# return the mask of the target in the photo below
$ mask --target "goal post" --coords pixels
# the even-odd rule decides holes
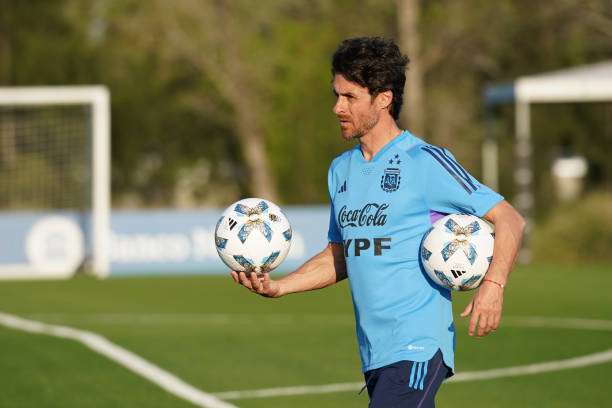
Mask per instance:
[[[88,269],[97,276],[104,277],[109,274],[110,220],[110,97],[108,89],[103,86],[36,86],[32,87],[0,87],[0,175],[4,174],[4,184],[0,184],[0,213],[12,222],[27,213],[31,220],[33,214],[50,218],[77,213],[82,222],[76,222],[82,233],[83,255],[87,255]],[[7,238],[16,241],[22,238],[23,259],[3,260],[0,247],[0,278],[11,278],[64,277],[71,276],[74,271],[52,267],[42,273],[32,262],[32,253],[62,251],[57,242],[52,242],[58,235],[48,234],[42,238],[54,248],[37,250],[30,236],[12,236]],[[82,260],[70,269],[77,269]],[[27,169],[33,169],[29,177]],[[61,242],[70,244],[70,239]],[[8,242],[9,247],[15,242]],[[15,165],[8,166],[9,161]]]

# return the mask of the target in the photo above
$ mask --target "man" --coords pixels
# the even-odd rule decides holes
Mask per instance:
[[[326,287],[348,277],[351,287],[362,366],[370,399],[370,408],[403,407],[433,407],[435,395],[442,381],[452,374],[454,365],[454,330],[450,292],[432,283],[424,274],[419,263],[419,246],[436,213],[472,213],[494,223],[496,234],[493,260],[483,282],[461,316],[470,316],[469,335],[484,336],[499,327],[505,285],[520,245],[524,224],[522,217],[499,195],[477,181],[462,168],[448,151],[425,143],[408,132],[399,129],[396,122],[401,108],[407,60],[392,41],[376,37],[347,39],[340,44],[332,59],[333,89],[337,98],[333,110],[339,121],[342,137],[347,140],[358,140],[358,144],[332,161],[328,176],[331,211],[327,247],[292,273],[278,280],[232,272],[234,281],[263,296],[273,297]]]

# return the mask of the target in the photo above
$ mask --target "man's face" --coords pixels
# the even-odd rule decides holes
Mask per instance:
[[[333,81],[333,89],[337,99],[333,109],[334,114],[339,118],[342,137],[346,140],[357,139],[362,137],[378,123],[380,111],[375,108],[372,97],[369,93],[368,89],[357,84],[349,81],[339,74],[335,74]]]

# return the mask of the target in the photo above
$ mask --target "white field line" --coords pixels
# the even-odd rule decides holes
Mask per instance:
[[[348,383],[338,383],[319,385],[281,387],[253,390],[231,391],[221,392],[214,394],[218,397],[227,400],[274,397],[281,396],[292,396],[303,395],[320,394],[342,392],[353,392],[358,393],[360,389],[364,386],[364,382],[350,382]]]
[[[450,383],[456,382],[473,381],[536,374],[571,369],[612,362],[612,348],[605,351],[572,358],[533,364],[487,370],[458,373],[446,381]],[[288,396],[345,392],[356,392],[363,387],[363,382],[348,382],[331,384],[304,386],[282,387],[254,390],[230,391],[215,393],[217,397],[227,400],[254,398],[262,398],[280,396]],[[612,331],[612,321],[591,319],[524,316],[508,316],[503,319],[503,325],[518,327],[556,328],[563,329],[594,330]]]
[[[612,361],[612,348],[608,350],[579,357],[528,365],[510,367],[479,371],[458,373],[445,382],[449,383],[469,381],[484,380],[507,377],[539,374],[542,373],[577,368],[606,363]],[[343,392],[358,392],[364,384],[363,382],[353,382],[349,383],[341,383],[320,385],[285,387],[262,389],[256,390],[230,391],[213,394],[225,400],[230,400],[252,398],[261,398],[281,396],[289,396]]]
[[[509,316],[502,318],[501,326],[507,326],[522,327],[545,328],[569,329],[603,331],[612,331],[612,321],[608,320],[573,318],[565,318],[534,316]]]
[[[59,319],[91,323],[116,324],[223,324],[249,323],[288,324],[302,323],[306,320],[314,323],[322,319],[327,323],[348,323],[353,324],[352,315],[344,314],[321,315],[313,314],[268,314],[264,315],[248,314],[163,314],[159,313],[145,314],[114,313],[108,314],[41,314],[31,315],[41,318]],[[612,361],[612,348],[605,351],[568,359],[518,366],[478,371],[458,373],[447,381],[452,382],[483,380],[515,376],[530,375],[607,363]],[[218,398],[226,400],[252,398],[258,398],[357,391],[363,386],[362,381],[330,384],[305,386],[282,387],[254,390],[229,391],[210,394]],[[502,326],[585,330],[612,331],[612,321],[608,320],[530,316],[505,316],[502,321]],[[81,332],[99,337],[108,342],[107,340],[91,332]],[[0,313],[0,324],[5,324],[2,320],[3,313]],[[218,407],[232,407],[226,404]],[[62,327],[46,325],[50,327]]]
[[[173,395],[188,401],[199,407],[206,408],[237,408],[236,406],[223,401],[217,397],[206,393],[194,387],[172,374],[151,363],[139,356],[111,342],[105,338],[95,333],[76,329],[64,326],[52,325],[25,319],[12,315],[0,312],[0,324],[10,328],[38,334],[43,334],[77,341],[94,351],[105,356],[133,372],[147,379]]]
[[[223,313],[98,313],[94,314],[80,313],[42,313],[28,315],[29,318],[64,322],[94,324],[163,325],[199,324],[216,325],[252,324],[259,325],[263,324],[286,325],[309,323],[341,324],[354,325],[354,317],[349,314],[251,314],[239,313],[235,314]],[[541,316],[503,316],[501,327],[520,327],[547,328],[604,331],[612,331],[612,321],[597,319],[545,317]],[[467,325],[467,321],[457,321],[457,323],[463,322]]]
[[[486,380],[498,378],[537,374],[583,367],[607,363],[612,361],[612,348],[604,351],[590,354],[578,357],[520,366],[502,368],[479,371],[467,372],[459,373],[449,379],[448,382],[457,382],[481,380]]]

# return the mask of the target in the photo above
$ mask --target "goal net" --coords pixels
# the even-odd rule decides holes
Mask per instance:
[[[0,232],[0,278],[28,278],[69,277],[81,266],[99,276],[108,275],[108,253],[110,196],[109,187],[109,95],[105,87],[0,87]]]

